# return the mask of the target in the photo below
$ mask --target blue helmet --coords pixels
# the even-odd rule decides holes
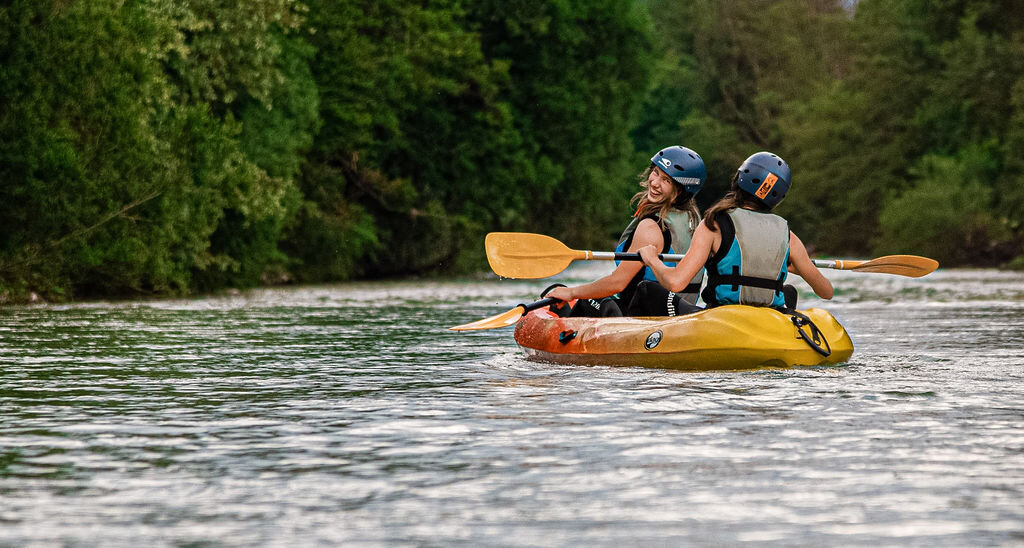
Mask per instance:
[[[665,148],[656,153],[651,159],[652,164],[666,174],[682,187],[683,191],[677,198],[677,203],[690,199],[698,193],[706,181],[706,167],[700,155],[688,148],[676,145]]]
[[[790,188],[791,184],[791,171],[788,165],[781,157],[769,152],[758,152],[747,158],[738,169],[737,176],[737,183],[740,188],[753,196],[769,208],[773,208],[781,202]]]

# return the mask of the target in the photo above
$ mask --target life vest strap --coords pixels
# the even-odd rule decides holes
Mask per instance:
[[[739,286],[747,286],[773,290],[780,294],[783,290],[784,285],[783,280],[762,278],[742,275],[733,273],[733,274],[716,276],[710,277],[711,282],[716,286],[727,285],[733,286],[733,290],[737,290]]]

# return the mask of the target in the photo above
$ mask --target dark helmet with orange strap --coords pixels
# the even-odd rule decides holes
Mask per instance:
[[[758,152],[747,158],[738,169],[736,182],[739,188],[747,192],[770,209],[779,204],[784,198],[791,186],[791,174],[790,167],[781,157],[769,152]]]
[[[652,164],[673,179],[675,183],[681,187],[682,191],[676,199],[676,203],[680,204],[696,195],[706,182],[706,167],[700,155],[688,148],[678,145],[665,148],[656,153],[651,159]]]

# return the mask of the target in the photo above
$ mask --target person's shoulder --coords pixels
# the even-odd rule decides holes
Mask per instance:
[[[637,236],[642,236],[648,238],[662,237],[662,230],[656,219],[648,217],[640,220],[636,232]]]
[[[707,238],[709,237],[714,238],[718,231],[712,229],[706,224],[704,220],[701,220],[694,232],[693,236],[694,240],[702,238]]]
[[[797,235],[796,233],[791,230],[789,232],[789,243],[791,250],[796,249],[805,249],[804,245],[801,239]]]
[[[648,233],[652,234],[656,232],[660,234],[661,233],[661,229],[657,221],[653,219],[649,218],[643,218],[639,223],[637,227],[637,234],[643,233],[648,234]]]

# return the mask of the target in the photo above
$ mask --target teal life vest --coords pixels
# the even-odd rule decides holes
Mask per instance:
[[[662,232],[664,243],[661,253],[684,253],[689,247],[693,231],[687,214],[673,210]],[[618,295],[618,299],[624,306],[628,306],[632,299],[638,284],[643,280],[658,281],[652,270],[645,265],[630,281],[627,285]],[[616,252],[628,252],[639,224],[643,219],[653,219],[656,223],[660,220],[658,215],[653,214],[642,217],[634,217],[623,232],[615,249]],[[690,304],[694,304],[700,291],[701,283],[703,279],[703,268],[680,295]],[[684,242],[682,250],[675,249],[672,243],[677,241],[676,234],[678,234],[678,240]],[[665,262],[666,266],[675,268],[677,262]],[[622,261],[616,260],[616,266]]]
[[[715,222],[722,236],[721,245],[716,253],[707,261],[708,283],[701,296],[709,307],[730,304],[739,304],[780,308],[786,307],[783,287],[788,271],[790,231],[786,220],[774,214],[737,208],[716,215]]]
[[[656,281],[656,277],[646,264],[628,283],[624,289],[616,296],[624,308],[629,305],[636,291],[637,285],[644,280]],[[616,252],[627,252],[633,240],[637,227],[641,221],[648,218],[658,222],[659,217],[653,214],[642,217],[634,217],[623,232],[615,249]],[[662,233],[664,244],[661,253],[666,253],[671,247],[671,232],[667,229],[663,229]],[[620,260],[616,259],[616,265],[621,264]],[[675,267],[674,262],[670,266]]]

